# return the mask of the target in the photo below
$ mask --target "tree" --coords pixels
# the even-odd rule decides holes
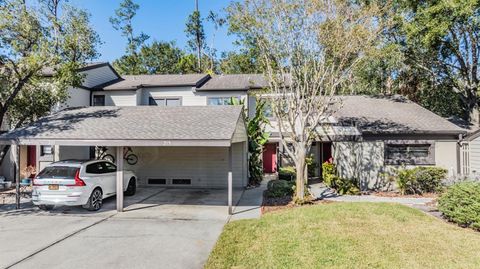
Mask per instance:
[[[407,58],[417,70],[422,69],[428,74],[434,86],[448,85],[458,94],[466,109],[465,118],[473,121],[477,126],[479,122],[478,111],[480,101],[478,97],[479,83],[480,76],[479,71],[480,45],[480,2],[475,0],[469,0],[449,1],[444,0],[440,1],[409,1],[405,7],[410,16],[402,16],[400,24],[405,44],[403,48]]]
[[[121,74],[168,74],[181,73],[184,71],[180,63],[185,53],[176,46],[174,42],[163,42],[155,41],[148,45],[144,45],[140,48],[139,52],[133,55],[125,55],[113,62],[115,69]]]
[[[478,110],[479,105],[478,90],[479,73],[478,69],[480,26],[479,16],[480,12],[479,2],[474,0],[465,0],[453,1],[442,0],[438,1],[374,1],[388,9],[388,15],[379,19],[390,26],[383,32],[377,52],[371,55],[357,68],[356,77],[358,82],[356,89],[361,92],[380,93],[399,93],[435,112],[443,116],[459,116],[477,125],[479,121]]]
[[[222,58],[220,61],[220,65],[219,69],[220,73],[225,74],[250,74],[263,73],[263,69],[260,64],[259,57],[253,50],[249,49],[243,49],[239,52],[231,52],[223,53]]]
[[[128,74],[135,74],[135,70],[137,69],[137,59],[136,55],[138,50],[149,38],[149,36],[142,32],[138,35],[134,35],[133,24],[133,20],[139,7],[139,5],[135,3],[131,0],[125,0],[120,3],[120,7],[115,10],[115,16],[110,18],[110,22],[115,30],[121,31],[122,35],[127,38],[126,56],[125,57],[129,60],[124,60],[130,64],[124,66],[131,69],[126,70]]]
[[[334,96],[340,87],[350,87],[353,81],[351,77],[353,67],[357,65],[376,40],[379,31],[378,18],[374,17],[378,10],[375,5],[366,6],[347,1],[302,0],[298,1],[288,0],[246,0],[242,3],[234,3],[229,8],[229,15],[244,40],[257,40],[261,60],[265,68],[265,75],[269,85],[268,89],[272,94],[271,102],[272,110],[279,128],[279,133],[285,150],[296,166],[296,182],[295,201],[302,204],[305,200],[305,187],[307,175],[307,158],[313,141],[317,140],[321,120],[327,118],[335,109],[334,103],[339,101]]]
[[[34,2],[30,7],[23,0],[12,0],[0,2],[0,125],[10,128],[16,128],[27,122],[34,120],[49,113],[54,106],[68,98],[66,89],[70,86],[76,86],[80,84],[83,78],[77,71],[86,61],[96,58],[98,54],[95,48],[100,42],[98,36],[89,25],[89,16],[83,11],[67,6],[62,6],[63,15],[58,17],[59,12],[52,13],[42,12],[48,9],[47,5],[55,2],[55,9],[61,8],[58,0]],[[46,66],[53,70],[53,77],[48,80],[42,75]],[[9,146],[3,148],[0,154],[0,163],[8,151]]]
[[[198,10],[198,1],[197,3],[197,7],[195,11],[191,14],[189,16],[186,23],[185,33],[186,33],[188,39],[188,45],[192,51],[197,51],[197,72],[202,72],[202,50],[205,49],[205,34],[202,19],[199,11]]]
[[[264,113],[266,103],[263,99],[258,99],[256,104],[254,116],[247,119],[248,150],[249,154],[248,160],[249,164],[249,183],[253,185],[258,185],[263,179],[263,162],[262,158],[263,150],[263,145],[268,142],[269,134],[264,130],[269,123],[268,119]],[[244,115],[248,115],[248,114],[244,106],[244,102],[232,97],[229,102],[229,105],[243,105]]]

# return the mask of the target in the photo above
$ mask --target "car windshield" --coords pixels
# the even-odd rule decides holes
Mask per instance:
[[[37,177],[38,179],[47,178],[54,178],[67,179],[74,178],[76,173],[78,169],[77,167],[69,167],[56,166],[52,167],[47,167],[42,170],[38,175]]]

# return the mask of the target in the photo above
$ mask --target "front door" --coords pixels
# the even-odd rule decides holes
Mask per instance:
[[[28,147],[27,145],[27,166],[37,167],[36,166],[36,146],[29,145]],[[35,174],[33,174],[29,177],[34,178],[35,176]]]
[[[263,167],[264,173],[275,173],[277,170],[277,145],[276,143],[272,143],[270,144],[266,144],[264,145],[263,158]]]
[[[320,160],[319,168],[320,172],[320,177],[322,174],[322,164],[328,161],[332,158],[332,143],[330,142],[323,142],[321,143],[320,144],[319,150]]]

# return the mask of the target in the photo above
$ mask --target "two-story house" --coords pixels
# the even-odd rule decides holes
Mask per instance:
[[[45,164],[56,160],[73,159],[87,159],[95,156],[94,146],[120,145],[111,141],[117,135],[108,133],[106,137],[91,138],[75,129],[92,130],[89,135],[96,137],[111,122],[118,122],[124,130],[117,131],[125,146],[131,145],[132,150],[138,157],[138,163],[126,167],[137,172],[141,185],[185,185],[197,187],[222,187],[226,184],[224,176],[227,170],[229,150],[225,147],[209,147],[215,140],[219,140],[219,134],[228,123],[236,128],[229,128],[231,153],[236,186],[245,186],[247,182],[247,150],[245,138],[236,140],[235,136],[245,136],[244,123],[226,106],[232,97],[242,101],[250,117],[254,113],[257,98],[265,98],[262,90],[268,86],[262,75],[250,74],[212,76],[205,74],[121,76],[108,63],[90,64],[81,70],[85,77],[82,87],[69,89],[69,99],[61,108],[88,107],[106,107],[87,110],[66,110],[73,119],[55,118],[44,124],[50,127],[53,120],[64,122],[69,128],[46,134],[19,132],[15,138],[34,142],[30,145],[22,145],[20,151],[20,166],[33,165],[41,169]],[[418,105],[401,97],[339,96],[340,107],[323,125],[311,152],[318,166],[316,174],[321,175],[321,163],[333,157],[341,176],[358,179],[364,189],[385,187],[382,175],[391,167],[401,165],[436,165],[448,169],[451,175],[457,175],[460,165],[458,137],[466,131]],[[278,166],[289,162],[285,159],[275,119],[271,118],[271,124],[267,129],[271,138],[264,148],[264,172],[269,173],[277,172]],[[78,119],[84,114],[91,118],[105,118],[113,106],[122,110],[105,123],[99,120],[88,120],[91,125],[84,125],[87,121]],[[177,140],[189,138],[198,141],[202,137],[204,145],[173,147]],[[12,172],[11,166],[2,165],[2,173],[8,177]],[[157,139],[149,144],[140,144],[140,140]],[[61,141],[76,138],[78,145]],[[185,117],[198,117],[191,124]],[[153,106],[161,110],[135,108]],[[40,138],[53,143],[39,144]],[[108,153],[115,153],[111,146]],[[41,125],[27,127],[37,129]],[[164,144],[154,146],[161,140]],[[223,106],[222,110],[213,107]],[[170,108],[164,111],[159,107]],[[69,134],[66,138],[60,134]]]

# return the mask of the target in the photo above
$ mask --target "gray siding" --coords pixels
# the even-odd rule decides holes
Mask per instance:
[[[371,189],[381,189],[390,188],[389,184],[385,180],[383,174],[385,172],[384,161],[384,143],[381,141],[374,141],[370,142],[339,142],[333,143],[333,150],[334,158],[340,178],[341,177],[359,180],[362,190]]]
[[[92,99],[94,95],[105,95],[105,106],[136,106],[137,104],[137,100],[136,91],[97,91],[93,92],[92,97]]]
[[[239,97],[246,102],[247,95],[246,91],[220,91],[202,92],[198,91],[196,92],[190,87],[160,87],[156,88],[146,88],[142,89],[141,98],[139,105],[149,105],[149,97],[157,98],[166,97],[181,97],[182,106],[203,106],[207,105],[207,101],[208,97]]]
[[[103,67],[91,69],[86,71],[82,72],[82,74],[85,74],[85,79],[84,77],[83,85],[90,88],[113,80],[118,78],[108,66],[103,66]]]
[[[479,137],[470,142],[469,152],[470,156],[469,155],[470,163],[470,171],[472,174],[476,174],[480,173],[480,137]]]
[[[400,166],[384,164],[384,141],[365,141],[361,142],[339,142],[333,143],[334,147],[333,153],[338,172],[341,177],[359,180],[362,190],[371,189],[391,189],[396,187],[396,183],[388,181],[387,173],[393,169],[400,168]],[[441,167],[447,169],[449,177],[457,175],[459,160],[456,141],[451,140],[449,141],[434,141],[435,145],[435,152],[434,156],[435,160],[435,166]],[[409,165],[405,168],[409,169],[415,167],[415,165]],[[477,167],[480,169],[480,162]],[[478,150],[480,150],[480,145],[478,145]]]
[[[74,159],[85,160],[89,159],[90,155],[90,151],[89,147],[81,146],[60,146],[59,149],[59,159],[62,160]]]
[[[60,106],[63,108],[68,107],[77,107],[90,106],[90,91],[85,89],[77,88],[69,88],[68,90],[68,94],[69,96],[67,100],[64,105]]]
[[[132,166],[125,163],[125,169],[133,171],[139,177],[139,184],[145,185],[148,178],[181,179],[191,179],[192,183],[191,187],[227,188],[228,163],[228,148],[212,147],[135,147],[131,149],[138,156],[139,160],[137,164]],[[247,157],[244,143],[236,143],[232,145],[233,155],[233,187],[244,187],[247,183]],[[60,159],[83,159],[88,158],[88,147],[61,147]],[[110,148],[109,153],[115,156],[115,148]]]

